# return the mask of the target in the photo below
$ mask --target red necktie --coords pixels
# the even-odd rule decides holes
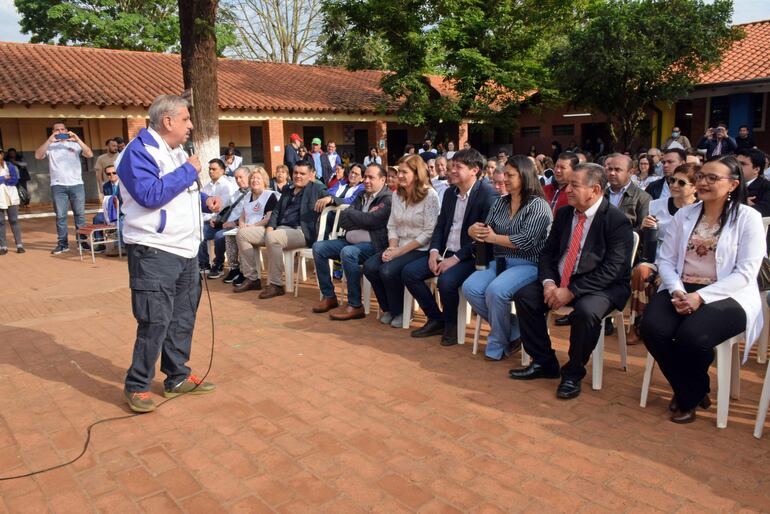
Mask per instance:
[[[579,251],[585,222],[587,218],[583,213],[577,213],[578,219],[577,223],[572,233],[565,261],[560,283],[560,287],[564,288],[568,286],[570,281],[571,276],[576,264]]]

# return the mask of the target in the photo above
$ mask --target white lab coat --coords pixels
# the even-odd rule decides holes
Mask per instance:
[[[740,205],[736,215],[730,218],[721,231],[716,250],[717,282],[702,288],[697,292],[706,304],[728,298],[734,298],[746,312],[746,343],[743,361],[747,360],[750,349],[759,335],[763,325],[761,301],[757,281],[757,277],[763,258],[766,254],[765,233],[760,213],[747,205]],[[656,260],[662,283],[658,291],[667,290],[671,293],[678,290],[685,291],[681,277],[684,264],[686,249],[690,236],[698,220],[702,207],[702,203],[697,203],[680,209],[671,221]]]

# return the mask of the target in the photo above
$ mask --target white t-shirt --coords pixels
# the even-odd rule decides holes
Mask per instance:
[[[81,162],[80,158],[82,151],[81,146],[77,143],[69,141],[51,143],[46,151],[46,155],[49,159],[49,167],[51,182],[51,186],[55,185],[70,186],[83,184]]]

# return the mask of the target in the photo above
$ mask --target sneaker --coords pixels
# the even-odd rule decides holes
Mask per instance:
[[[124,391],[124,394],[132,411],[140,413],[145,413],[153,411],[156,407],[155,403],[152,399],[150,391],[138,392],[134,392]]]
[[[165,389],[163,395],[167,398],[172,398],[184,394],[206,394],[214,391],[217,387],[212,383],[208,382],[204,382],[196,376],[191,374],[183,381],[171,389]]]
[[[393,317],[389,312],[385,312],[380,316],[379,321],[383,324],[388,325],[392,322],[393,318]]]
[[[62,253],[69,252],[69,247],[64,245],[58,244],[50,253],[54,255],[57,255]]]
[[[21,254],[26,253],[26,251],[23,246],[17,246],[17,253]]]
[[[390,323],[391,327],[396,328],[402,328],[403,316],[404,315],[398,315],[394,317],[393,317]]]
[[[208,274],[208,278],[211,279],[217,279],[223,276],[223,271],[222,267],[217,266],[213,266],[215,267],[212,267]]]
[[[233,286],[240,286],[246,279],[245,275],[244,275],[239,272],[237,277],[233,280]]]
[[[199,265],[199,269],[201,273],[207,273],[211,270],[211,266],[209,265]]]
[[[8,249],[4,247],[2,248],[0,248],[0,255],[6,255],[8,253]]]
[[[231,268],[229,272],[225,277],[223,281],[225,283],[231,283],[237,278],[240,273],[239,268]]]

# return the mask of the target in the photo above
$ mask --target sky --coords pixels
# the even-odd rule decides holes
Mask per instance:
[[[21,34],[19,27],[19,16],[15,8],[13,0],[0,0],[0,41],[26,42],[30,39],[28,35]],[[734,0],[734,10],[733,23],[743,23],[761,20],[770,19],[770,0]]]

